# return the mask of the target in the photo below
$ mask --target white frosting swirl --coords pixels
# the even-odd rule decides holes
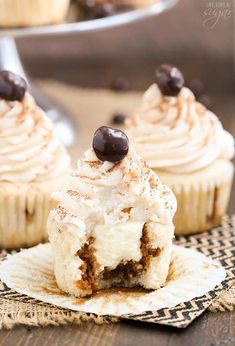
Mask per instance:
[[[189,173],[208,166],[217,159],[231,160],[234,155],[234,139],[228,132],[224,130],[217,116],[196,101],[192,92],[188,89],[184,87],[177,97],[166,97],[162,95],[156,83],[148,89],[144,95],[141,107],[137,113],[132,118],[127,121],[128,128],[127,132],[135,147],[138,153],[143,157],[150,167],[155,168],[174,173]]]
[[[70,178],[66,191],[53,193],[53,198],[57,200],[60,204],[59,209],[57,208],[53,213],[60,230],[67,225],[75,224],[79,227],[81,232],[92,230],[97,224],[103,224],[112,226],[121,222],[127,222],[129,218],[138,222],[145,221],[146,219],[165,224],[172,223],[172,219],[176,209],[176,202],[175,197],[169,188],[162,184],[155,173],[147,167],[144,161],[140,159],[131,147],[128,154],[121,162],[115,164],[108,162],[102,162],[98,160],[93,150],[88,150],[85,154],[85,158],[79,161],[77,169]],[[129,214],[125,209],[131,209]],[[63,210],[62,219],[60,211]]]
[[[42,110],[36,105],[34,100],[30,94],[26,93],[22,102],[16,101],[7,101],[0,98],[0,181],[18,182],[46,181],[50,179],[57,178],[69,170],[70,164],[70,159],[65,149],[59,143],[55,136],[52,123],[46,116]]]

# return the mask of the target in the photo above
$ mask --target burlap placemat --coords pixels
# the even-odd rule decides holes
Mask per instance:
[[[230,218],[226,217],[222,222],[221,226],[204,234],[188,237],[180,237],[176,239],[176,243],[187,247],[191,247],[196,249],[211,257],[220,261],[227,271],[227,280],[213,291],[204,296],[183,304],[178,305],[176,308],[166,309],[156,312],[150,312],[136,316],[125,316],[126,319],[137,320],[152,323],[158,323],[183,328],[189,325],[193,320],[207,309],[214,312],[223,311],[233,311],[235,304],[235,216]],[[66,107],[73,117],[74,121],[78,127],[78,132],[77,141],[71,149],[71,153],[74,159],[79,157],[83,151],[90,146],[90,139],[93,132],[98,126],[105,124],[109,124],[112,114],[117,111],[123,111],[128,115],[139,101],[140,93],[133,93],[117,94],[110,91],[85,90],[67,86],[58,83],[50,82],[41,85],[52,97]],[[98,324],[118,321],[118,319],[110,316],[100,317],[90,314],[80,313],[58,308],[22,295],[12,291],[7,288],[0,282],[0,328],[11,328],[18,324],[22,324],[30,326],[42,326],[55,325],[78,324],[87,321],[93,321]],[[0,257],[4,257],[7,252],[1,251]]]

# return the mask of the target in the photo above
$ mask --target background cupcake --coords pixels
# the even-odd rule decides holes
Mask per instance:
[[[35,104],[34,100],[30,94],[26,92],[26,83],[22,78],[8,71],[0,71],[0,187],[1,191],[0,198],[0,247],[9,248],[16,248],[33,245],[43,241],[47,240],[46,223],[49,212],[53,205],[52,200],[50,196],[52,191],[63,185],[64,177],[70,170],[70,159],[64,148],[60,145],[56,138],[51,121],[46,116],[42,110]]]
[[[35,26],[49,24],[54,24],[63,21],[67,13],[70,1],[70,0],[10,0],[0,0],[0,27],[12,27]]]
[[[216,115],[197,102],[192,92],[187,88],[183,87],[184,79],[179,70],[169,65],[162,65],[156,73],[156,83],[149,88],[144,95],[141,107],[127,123],[129,136],[133,139],[137,151],[158,174],[161,180],[172,188],[177,198],[178,206],[175,218],[176,234],[189,234],[204,231],[220,223],[222,217],[226,212],[229,199],[234,169],[230,160],[234,155],[234,139],[223,127]]]

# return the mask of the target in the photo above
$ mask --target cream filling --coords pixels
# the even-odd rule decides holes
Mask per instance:
[[[121,262],[133,260],[138,262],[142,257],[141,248],[140,250],[142,233],[144,222],[137,222],[129,221],[123,224],[120,223],[113,226],[112,227],[104,225],[97,225],[94,230],[93,235],[95,239],[94,243],[92,245],[96,250],[95,254],[98,262],[102,267],[107,267],[108,270],[112,270],[116,268]]]

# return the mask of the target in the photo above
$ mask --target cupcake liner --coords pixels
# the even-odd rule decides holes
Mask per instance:
[[[7,259],[0,264],[0,278],[9,288],[13,289],[17,292],[50,304],[76,311],[92,313],[99,315],[103,315],[122,316],[128,314],[138,314],[148,311],[156,311],[164,308],[173,307],[183,302],[189,301],[196,297],[200,297],[211,290],[225,279],[226,273],[223,267],[215,261],[194,250],[183,248],[179,246],[173,246],[171,265],[166,285],[161,289],[153,291],[148,291],[140,289],[112,289],[100,291],[90,297],[79,299],[68,295],[59,290],[56,283],[53,268],[53,258],[51,244],[43,244],[35,247],[7,257]]]
[[[177,200],[177,211],[174,218],[175,232],[176,235],[187,235],[205,231],[219,225],[223,216],[226,214],[230,196],[234,170],[232,162],[219,160],[207,168],[193,174],[188,174],[176,175],[156,170],[160,180],[171,188],[175,195]]]
[[[0,27],[16,27],[40,25],[57,23],[63,21],[67,13],[70,1],[70,0],[10,0],[2,0],[0,3]]]
[[[11,249],[32,246],[47,240],[47,220],[50,210],[54,207],[55,203],[51,198],[51,193],[63,185],[63,180],[55,183],[51,182],[43,183],[8,183],[1,182],[0,185],[1,189],[0,200],[0,247]]]

